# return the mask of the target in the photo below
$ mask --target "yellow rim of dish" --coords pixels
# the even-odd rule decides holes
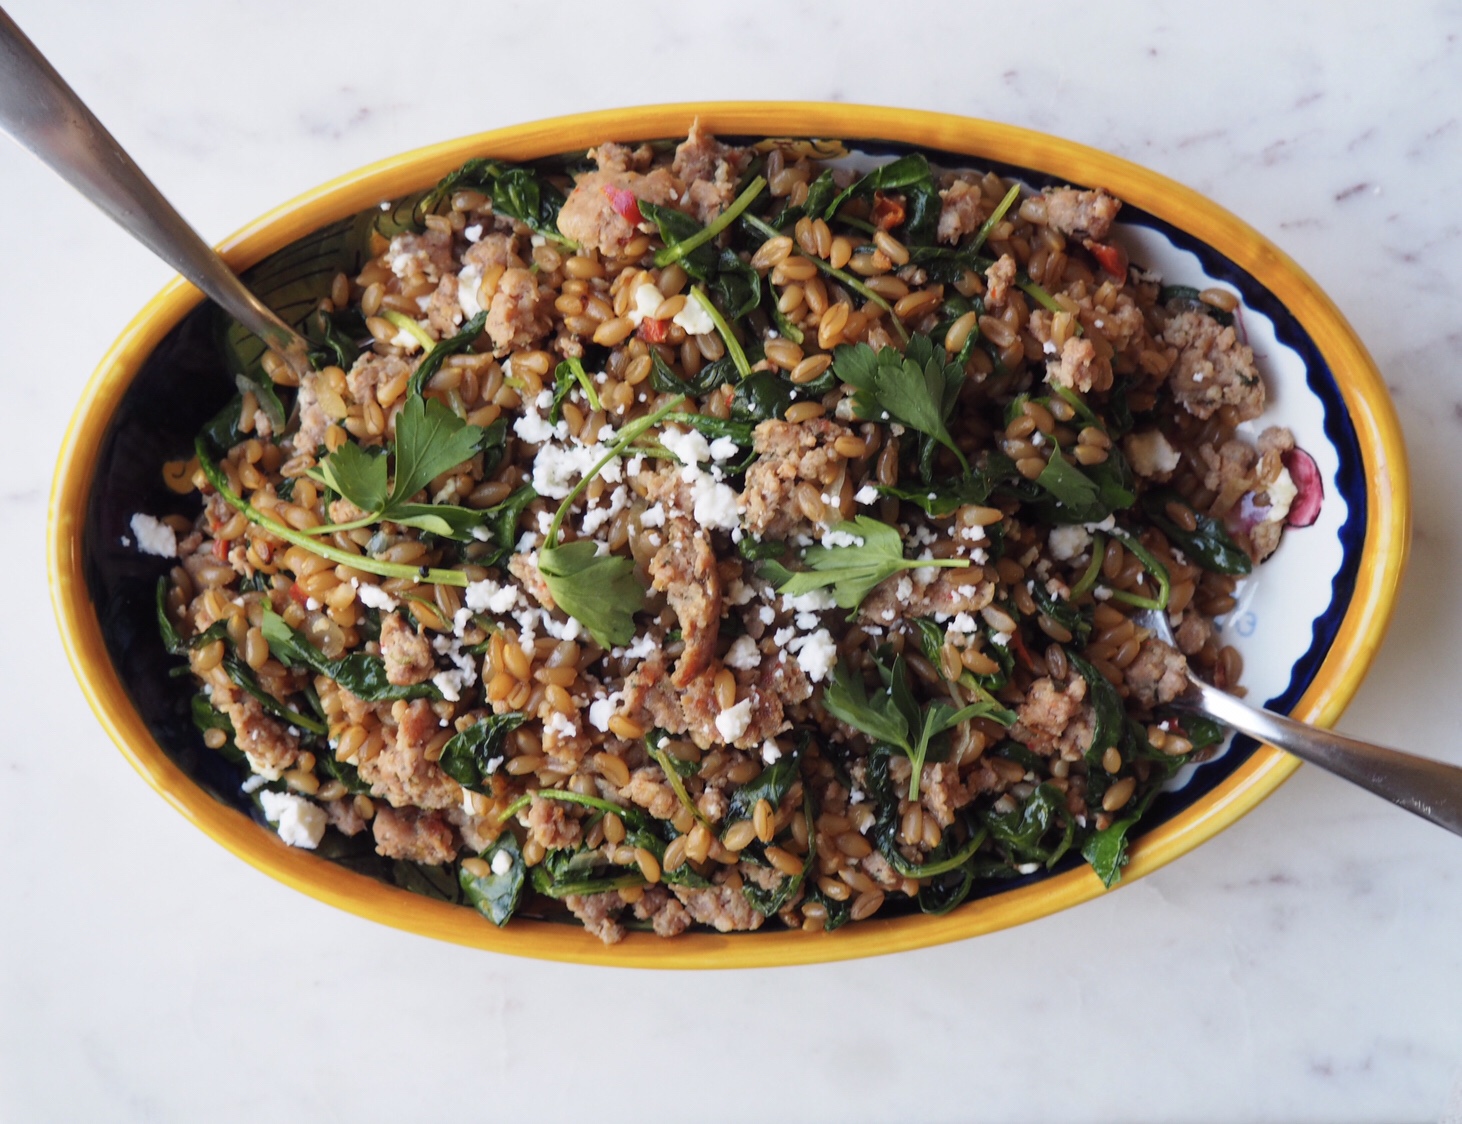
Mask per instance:
[[[1330,651],[1293,713],[1304,720],[1328,726],[1336,719],[1362,680],[1390,618],[1410,539],[1409,481],[1402,434],[1382,379],[1360,341],[1326,295],[1276,246],[1216,204],[1155,172],[1084,146],[1012,126],[956,116],[901,109],[801,102],[743,102],[669,105],[578,114],[496,130],[415,150],[351,172],[275,209],[223,241],[217,249],[239,271],[330,222],[425,187],[475,154],[518,160],[583,149],[606,139],[633,141],[683,135],[696,115],[714,133],[897,141],[1046,172],[1074,183],[1099,186],[1208,243],[1266,286],[1304,326],[1337,379],[1356,429],[1367,478],[1367,526],[1356,588]],[[165,755],[134,708],[110,661],[83,574],[80,536],[96,455],[113,413],[135,372],[175,323],[201,299],[198,291],[179,278],[166,285],[128,325],[92,375],[63,441],[50,500],[47,548],[52,597],[68,659],[101,725],[144,779],[197,827],[247,862],[293,888],[361,916],[423,935],[508,954],[581,963],[662,968],[768,967],[848,959],[935,945],[1027,922],[1105,893],[1099,879],[1085,867],[960,907],[942,918],[919,915],[868,921],[826,936],[769,929],[753,934],[688,933],[670,942],[636,932],[608,947],[577,927],[519,920],[500,930],[471,910],[410,894],[286,846],[241,813],[211,798]],[[1239,819],[1295,771],[1297,759],[1264,746],[1204,799],[1146,834],[1135,846],[1122,885],[1168,863]]]

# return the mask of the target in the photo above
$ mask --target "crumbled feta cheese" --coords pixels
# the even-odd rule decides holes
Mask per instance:
[[[616,712],[619,704],[623,699],[623,694],[619,692],[614,692],[604,698],[596,699],[590,703],[588,714],[590,724],[596,729],[602,732],[607,732],[609,728],[609,722]]]
[[[717,730],[725,742],[731,743],[744,734],[751,724],[752,698],[747,698],[722,712],[715,719]]]
[[[993,632],[990,637],[991,642],[998,647],[1005,647],[1010,641],[1012,633],[997,632]]]
[[[830,529],[823,534],[821,542],[824,547],[832,548],[841,547],[860,547],[864,545],[865,540],[861,537],[842,530]]]
[[[628,316],[637,327],[647,318],[653,318],[653,314],[665,300],[660,290],[651,282],[643,282],[634,291],[634,305],[628,312]]]
[[[901,602],[906,601],[912,596],[913,590],[913,580],[906,574],[899,578],[895,588],[895,596],[897,600]]]
[[[642,527],[660,527],[665,525],[666,519],[666,513],[662,503],[656,503],[641,514],[640,520]]]
[[[769,606],[763,605],[758,610],[758,617],[764,625],[768,625],[772,624],[775,618],[775,611]]]
[[[729,530],[739,525],[739,518],[736,493],[729,485],[715,482],[703,472],[696,481],[694,488],[694,519],[700,526],[710,529]]]
[[[624,651],[625,658],[642,660],[647,658],[657,650],[659,645],[653,636],[647,634],[635,639],[631,645]]]
[[[318,612],[321,608],[321,603],[313,597],[310,597],[306,599],[305,607],[307,611]]]
[[[252,774],[241,784],[241,790],[246,794],[252,794],[265,786],[270,780],[264,776],[259,774]]]
[[[773,638],[773,642],[778,648],[786,646],[797,634],[795,628],[789,627],[784,627],[775,631]]]
[[[542,414],[537,404],[524,403],[522,415],[515,420],[513,428],[516,435],[526,443],[532,445],[542,445],[555,439],[563,439],[568,437],[567,422],[561,421],[555,425],[551,423]],[[551,394],[550,403],[542,408],[547,409],[551,408]]]
[[[554,711],[544,723],[545,732],[552,732],[564,737],[575,737],[578,733],[577,724],[565,714]]]
[[[712,460],[718,462],[723,462],[738,456],[741,447],[730,437],[719,437],[710,443],[709,449]]]
[[[977,625],[973,617],[967,612],[959,612],[952,620],[949,627],[951,631],[967,634],[971,634],[976,631]]]
[[[750,636],[744,635],[737,638],[732,644],[725,657],[724,663],[728,667],[738,670],[748,670],[756,668],[761,663],[761,654],[754,640]]]
[[[483,226],[480,222],[465,227],[463,231],[464,237],[471,243],[476,243],[480,241],[483,235]]]
[[[421,343],[415,335],[405,329],[400,329],[390,341],[391,345],[409,354],[421,349]]]
[[[715,331],[715,323],[711,316],[697,300],[691,297],[686,302],[683,308],[675,316],[672,322],[680,327],[690,336],[703,335]]]
[[[1298,490],[1288,470],[1282,467],[1279,474],[1274,482],[1267,487],[1270,504],[1265,516],[1265,521],[1278,523],[1287,518]]]
[[[478,295],[483,276],[482,267],[476,264],[471,264],[464,267],[458,275],[458,303],[465,318],[472,319],[484,310],[479,302]]]
[[[726,601],[735,606],[742,606],[750,602],[756,595],[755,589],[740,579],[734,579],[726,594]]]
[[[865,484],[854,494],[854,500],[856,504],[865,506],[873,504],[879,500],[880,494],[875,486]]]
[[[495,851],[490,862],[490,868],[493,874],[499,876],[507,875],[513,866],[513,858],[510,852],[503,847]]]
[[[855,806],[864,802],[866,795],[861,789],[856,786],[849,791],[848,804]]]
[[[172,528],[155,517],[142,513],[136,513],[131,517],[130,525],[139,550],[143,553],[163,557],[177,557],[178,551],[176,533]]]
[[[315,849],[323,836],[327,822],[325,811],[308,800],[294,794],[263,790],[258,794],[266,819],[275,824],[280,838],[288,845],[305,849]]]
[[[608,450],[601,444],[563,446],[550,442],[541,446],[534,459],[532,483],[539,495],[555,499],[566,498],[579,479],[591,472]],[[622,480],[622,461],[617,456],[608,461],[599,472],[607,484],[616,484]]]
[[[1051,529],[1048,538],[1048,545],[1051,555],[1059,561],[1069,561],[1084,552],[1091,542],[1091,534],[1079,525],[1062,525]]]
[[[837,646],[830,633],[825,629],[819,629],[810,636],[806,637],[797,654],[798,665],[810,681],[814,683],[821,682],[837,664]]]
[[[783,753],[780,747],[774,739],[768,739],[763,744],[761,748],[761,755],[765,764],[769,765],[773,764],[781,758]]]
[[[1105,601],[1110,599],[1112,595],[1111,589],[1101,585],[1097,585],[1093,590],[1093,597],[1099,601]]]
[[[661,444],[683,464],[688,466],[708,462],[711,458],[710,447],[704,435],[695,429],[684,430],[671,426],[665,428],[661,436]]]
[[[397,600],[386,593],[379,586],[367,583],[361,583],[357,588],[356,592],[360,603],[368,608],[374,608],[384,612],[394,611],[398,604]]]
[[[828,589],[817,589],[801,595],[782,595],[782,605],[784,609],[798,613],[827,611],[835,608],[837,603],[834,593]]]

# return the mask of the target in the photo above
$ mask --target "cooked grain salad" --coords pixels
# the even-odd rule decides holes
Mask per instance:
[[[157,592],[163,640],[197,678],[193,714],[205,744],[239,762],[243,787],[285,842],[343,858],[368,854],[398,882],[476,908],[491,922],[572,916],[607,943],[631,929],[750,931],[771,923],[815,932],[913,910],[942,914],[1008,880],[1085,858],[1108,885],[1119,878],[1135,823],[1173,772],[1219,740],[1213,724],[1170,710],[1186,668],[1236,691],[1242,663],[1213,625],[1234,606],[1235,585],[1312,506],[1313,465],[1283,428],[1237,437],[1266,399],[1231,293],[1173,288],[1133,265],[1112,233],[1121,202],[1099,189],[1028,189],[991,173],[935,168],[921,153],[851,162],[838,142],[721,143],[693,124],[687,140],[598,149],[525,166],[475,159],[423,195],[384,208],[354,271],[340,274],[310,319],[312,373],[268,361],[198,437],[193,460],[168,466],[169,481],[202,501],[197,519],[141,520],[147,549],[179,556]],[[1137,609],[1167,611],[1176,649],[1136,624]]]

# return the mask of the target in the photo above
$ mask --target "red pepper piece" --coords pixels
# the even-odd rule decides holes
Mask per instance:
[[[637,198],[632,191],[609,184],[604,184],[601,189],[610,202],[615,211],[633,225],[637,226],[645,221],[639,209]]]
[[[291,584],[288,593],[291,599],[297,603],[302,608],[306,607],[309,597],[307,593],[306,593],[297,582]]]
[[[1103,243],[1088,239],[1083,242],[1085,247],[1093,256],[1104,271],[1117,280],[1125,280],[1128,274],[1130,261],[1127,251],[1120,245],[1113,243]]]
[[[664,342],[668,332],[668,321],[654,319],[647,316],[641,323],[637,333],[645,342],[655,344]]]
[[[216,558],[224,562],[227,558],[229,548],[227,541],[220,539],[215,539],[212,548],[212,552]]]
[[[904,224],[906,215],[905,203],[902,196],[886,196],[880,191],[875,191],[873,205],[870,218],[873,224],[880,229],[887,231]]]

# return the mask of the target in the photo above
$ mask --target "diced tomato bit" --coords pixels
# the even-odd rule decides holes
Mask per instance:
[[[309,596],[300,586],[297,581],[291,584],[288,591],[289,597],[301,607],[304,608],[309,600]]]
[[[905,203],[902,196],[888,196],[880,191],[875,191],[873,205],[870,218],[873,224],[880,229],[887,231],[904,224],[906,215]]]
[[[637,226],[645,221],[639,209],[637,197],[629,190],[609,184],[603,184],[602,191],[610,201],[615,211],[633,225]]]
[[[637,335],[647,343],[663,343],[668,333],[668,321],[646,317],[641,323]]]
[[[1032,671],[1036,670],[1036,666],[1030,653],[1024,644],[1018,630],[1010,634],[1010,646],[1015,652],[1017,658],[1026,669]]]
[[[227,541],[220,539],[215,539],[212,548],[212,552],[216,558],[222,561],[227,559],[229,547]]]
[[[1123,246],[1113,243],[1105,243],[1088,239],[1083,242],[1085,247],[1093,256],[1104,271],[1116,280],[1125,281],[1128,274],[1130,262],[1128,253]]]

